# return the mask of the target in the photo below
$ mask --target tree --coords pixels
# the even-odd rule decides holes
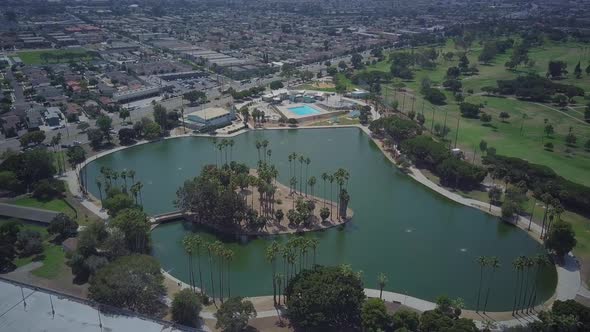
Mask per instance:
[[[488,145],[487,141],[486,141],[482,139],[479,144],[479,147],[482,153],[486,152],[488,147]]]
[[[581,65],[580,60],[575,67],[574,72],[575,77],[578,79],[579,79],[583,76],[582,75]]]
[[[0,189],[15,193],[19,192],[23,190],[21,181],[19,180],[18,179],[16,173],[11,171],[0,171]]]
[[[391,317],[387,314],[387,309],[383,300],[375,298],[370,298],[365,301],[362,306],[361,316],[362,320],[362,326],[365,331],[387,331],[391,324]]]
[[[91,146],[95,149],[98,149],[102,145],[103,137],[104,139],[103,132],[99,129],[88,129],[87,132],[87,136]]]
[[[134,129],[132,128],[121,128],[118,133],[118,135],[120,143],[125,145],[133,143],[136,137],[136,133]]]
[[[7,272],[15,268],[15,266],[12,261],[15,257],[17,253],[15,247],[15,242],[16,244],[18,234],[20,230],[20,223],[14,220],[9,220],[0,224],[0,272]]]
[[[480,109],[481,111],[481,106],[475,104],[464,102],[459,105],[462,116],[469,118],[473,118],[475,119],[479,117]]]
[[[51,220],[50,224],[47,229],[49,234],[56,234],[62,239],[64,239],[75,236],[77,233],[78,227],[78,223],[74,220],[68,216],[62,213],[60,213]]]
[[[214,315],[217,319],[216,328],[224,331],[235,332],[243,331],[246,327],[249,319],[255,318],[257,315],[256,311],[252,302],[245,300],[241,297],[233,297],[223,303]]]
[[[486,267],[488,263],[487,258],[483,256],[479,256],[476,260],[478,264],[480,267],[480,274],[478,290],[476,312],[479,312],[479,308],[481,295],[481,291],[483,279],[483,271],[485,267]]]
[[[166,108],[160,104],[156,104],[153,108],[153,115],[155,123],[157,123],[164,131],[167,130],[168,114],[168,112]]]
[[[124,108],[119,111],[119,117],[124,121],[125,119],[130,117],[130,113],[129,109],[125,108]]]
[[[202,300],[200,296],[194,293],[189,289],[183,289],[175,294],[172,303],[172,307],[171,309],[173,322],[192,327],[197,327],[199,320],[199,315],[202,308]]]
[[[271,90],[275,90],[283,88],[284,86],[282,82],[283,81],[277,80],[276,81],[272,81],[269,85]]]
[[[36,146],[40,144],[46,139],[46,134],[42,131],[32,131],[34,132],[29,132],[20,137],[19,140],[22,147],[28,147],[29,145]]]
[[[288,313],[289,320],[295,327],[305,329],[318,329],[322,330],[348,328],[359,328],[361,324],[361,306],[365,298],[361,281],[359,275],[343,267],[327,267],[317,266],[313,269],[300,271],[289,283],[286,290]]]
[[[574,248],[577,242],[572,226],[568,222],[557,219],[551,226],[549,230],[545,245],[547,249],[555,253],[558,258],[561,259]]]
[[[409,331],[417,331],[419,324],[419,316],[416,312],[405,309],[400,309],[393,314],[392,319],[393,327],[397,332],[399,328],[400,329],[406,329]]]
[[[377,278],[378,283],[380,291],[380,293],[379,298],[382,299],[382,295],[383,289],[386,285],[388,281],[388,280],[387,276],[383,273],[380,273]]]
[[[156,139],[160,137],[162,133],[161,126],[153,121],[150,121],[145,124],[143,131],[144,131],[144,138],[148,140],[152,140]]]
[[[363,66],[363,56],[358,53],[354,53],[351,57],[351,63],[355,69],[361,69]]]
[[[502,121],[505,122],[506,122],[507,119],[510,118],[510,114],[506,112],[501,112],[499,116]]]
[[[38,231],[25,229],[19,231],[17,235],[17,239],[15,245],[18,250],[21,257],[27,257],[32,255],[41,253],[43,250],[41,235]]]
[[[203,103],[207,101],[207,97],[205,93],[202,91],[193,90],[184,94],[183,97],[189,101],[191,105],[194,105]],[[155,106],[154,108],[154,113],[155,111]]]
[[[133,310],[145,314],[154,314],[161,311],[164,306],[161,300],[165,294],[165,289],[163,285],[164,278],[161,272],[160,265],[156,259],[150,256],[144,255],[132,255],[121,257],[101,268],[90,281],[89,294],[89,298],[98,302],[110,305]]]
[[[325,222],[330,216],[330,209],[329,209],[326,207],[322,207],[320,210],[320,217],[322,220],[322,222]]]
[[[548,123],[547,123],[544,128],[544,132],[547,137],[550,137],[554,132],[554,128],[552,124]]]
[[[466,53],[462,53],[459,59],[458,68],[462,71],[466,71],[468,68],[470,63],[466,55]]]
[[[553,79],[560,78],[568,73],[567,70],[567,65],[564,61],[560,61],[551,60],[548,64],[548,70],[547,75]]]
[[[110,142],[111,138],[111,134],[110,132],[112,129],[112,119],[106,115],[102,115],[97,118],[96,123],[98,129],[102,132],[103,138]]]
[[[150,224],[147,216],[142,210],[131,208],[133,209],[124,209],[117,213],[115,217],[110,221],[110,225],[117,228],[123,232],[127,244],[127,248],[130,252],[141,253],[148,253],[150,248]]]
[[[115,191],[116,192],[106,195],[108,196],[104,201],[103,206],[111,217],[115,217],[120,211],[134,207],[136,205],[133,199],[127,194],[120,192]]]

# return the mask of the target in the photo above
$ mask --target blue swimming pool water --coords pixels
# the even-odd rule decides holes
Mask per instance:
[[[288,110],[297,115],[300,116],[313,115],[321,113],[316,109],[307,105],[301,105],[303,106],[291,107],[293,108],[288,108]]]

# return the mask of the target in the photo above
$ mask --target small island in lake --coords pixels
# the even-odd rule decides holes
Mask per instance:
[[[268,148],[268,141],[258,141],[256,145],[259,157],[257,169],[251,169],[245,164],[228,160],[226,148],[233,146],[230,139],[223,139],[217,144],[220,156],[214,165],[205,166],[199,176],[188,180],[178,189],[175,206],[183,212],[186,219],[221,232],[239,235],[261,235],[306,232],[324,229],[343,224],[351,220],[353,212],[348,206],[350,199],[347,189],[349,174],[345,169],[339,169],[332,174],[323,173],[320,180],[323,184],[324,196],[337,197],[336,202],[320,198],[314,195],[318,189],[318,179],[314,176],[308,177],[308,167],[312,160],[296,153],[289,155],[290,182],[288,187],[276,181],[279,175],[277,168],[271,162],[272,151]]]

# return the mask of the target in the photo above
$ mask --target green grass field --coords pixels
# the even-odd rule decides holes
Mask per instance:
[[[17,52],[16,55],[20,57],[23,62],[28,65],[50,64],[61,63],[67,63],[71,61],[89,61],[93,59],[93,57],[89,55],[87,50],[80,48],[72,48],[74,49],[54,50],[45,50],[27,51]],[[46,60],[41,55],[45,53],[50,54],[50,58]],[[74,55],[73,58],[68,57],[68,55]]]
[[[464,92],[471,88],[474,94],[465,94],[465,101],[485,105],[483,110],[494,118],[489,125],[484,126],[480,120],[460,117],[459,108],[451,93],[446,91],[447,105],[437,106],[425,101],[418,92],[422,79],[428,77],[434,86],[440,86],[444,80],[447,68],[458,64],[458,59],[447,61],[439,57],[437,67],[431,71],[416,67],[414,79],[409,81],[395,80],[392,84],[382,85],[382,95],[387,102],[398,101],[399,107],[404,113],[413,110],[418,113],[423,111],[426,119],[425,128],[430,129],[437,123],[449,127],[451,131],[446,137],[454,146],[458,121],[459,133],[456,144],[470,157],[482,153],[478,149],[479,143],[482,139],[487,141],[489,146],[495,147],[500,154],[522,158],[534,163],[546,165],[565,178],[590,186],[590,151],[586,151],[583,147],[586,141],[590,139],[590,125],[582,121],[584,108],[561,110],[552,105],[541,105],[516,99],[487,96],[481,94],[481,87],[493,85],[500,79],[510,79],[526,72],[534,72],[544,76],[549,59],[557,59],[566,61],[571,71],[582,55],[581,45],[570,43],[559,43],[548,42],[543,47],[531,49],[529,56],[536,61],[534,66],[517,72],[505,70],[504,65],[511,51],[497,57],[491,65],[478,65],[479,75],[462,77]],[[574,84],[590,91],[590,76],[585,75],[580,79],[568,78],[559,82]],[[567,147],[564,139],[571,127],[578,140],[576,147]],[[364,70],[389,71],[390,62],[382,61]],[[555,127],[555,134],[548,138],[543,133],[545,119]],[[472,48],[468,56],[471,63],[476,63],[481,50],[480,46]],[[450,41],[442,48],[443,52],[458,52]],[[499,120],[500,111],[510,113],[510,118],[505,123]],[[400,83],[405,85],[406,94],[394,90],[393,86]],[[546,151],[543,145],[551,141],[554,146],[554,151]],[[578,105],[584,105],[584,98],[578,98]]]
[[[39,208],[63,213],[71,217],[75,217],[76,213],[63,199],[55,199],[48,201],[41,201],[31,197],[25,197],[9,202],[12,204],[28,207]]]

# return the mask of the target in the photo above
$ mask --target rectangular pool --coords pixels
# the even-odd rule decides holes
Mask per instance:
[[[314,108],[310,106],[306,105],[301,105],[303,106],[300,106],[288,108],[289,111],[299,116],[304,116],[311,115],[320,114],[321,112]]]

